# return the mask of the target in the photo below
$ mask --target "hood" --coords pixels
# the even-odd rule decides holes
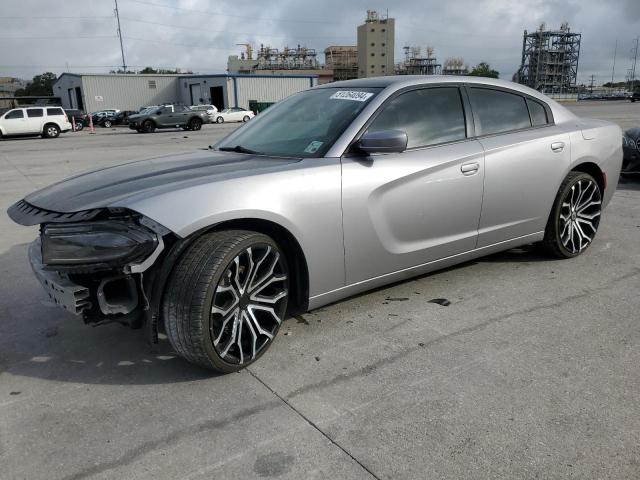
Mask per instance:
[[[299,162],[299,159],[251,155],[232,152],[220,152],[208,150],[192,153],[166,156],[139,161],[93,171],[72,177],[30,194],[23,199],[30,205],[49,211],[64,213],[76,212],[111,206],[117,203],[121,205],[128,197],[152,196],[156,193],[241,176],[251,176],[272,170],[285,165]]]

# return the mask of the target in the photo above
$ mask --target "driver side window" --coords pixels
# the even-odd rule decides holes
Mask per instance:
[[[462,101],[458,87],[436,87],[408,91],[391,100],[384,106],[382,112],[374,119],[367,132],[373,132],[387,130],[400,130],[405,132],[408,137],[407,148],[415,148],[466,139],[466,127]]]

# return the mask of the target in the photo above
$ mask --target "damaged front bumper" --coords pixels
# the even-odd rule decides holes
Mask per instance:
[[[79,315],[85,310],[91,309],[92,305],[89,288],[76,284],[69,279],[68,275],[52,271],[45,270],[42,262],[41,245],[41,241],[39,237],[29,246],[29,260],[33,271],[52,301],[72,314]]]

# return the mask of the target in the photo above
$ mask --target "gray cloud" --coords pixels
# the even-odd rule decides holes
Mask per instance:
[[[321,51],[330,44],[356,44],[356,26],[364,19],[366,9],[387,10],[396,20],[396,61],[401,58],[403,45],[432,46],[440,62],[449,57],[463,57],[470,66],[486,60],[509,79],[519,66],[523,30],[535,30],[542,21],[554,29],[567,20],[573,30],[582,32],[583,37],[578,80],[586,83],[592,73],[600,83],[610,80],[614,43],[618,39],[618,57],[616,63],[616,80],[623,80],[630,66],[633,38],[640,33],[640,12],[637,8],[637,0],[606,2],[594,0],[531,0],[524,2],[501,0],[482,0],[436,1],[430,0],[366,1],[324,0],[320,2],[301,2],[297,0],[272,0],[267,8],[265,2],[257,0],[152,0],[119,0],[127,64],[134,66],[178,67],[201,72],[219,72],[225,70],[227,56],[242,50],[236,43],[268,44],[276,48],[301,44]],[[93,72],[107,71],[121,63],[112,2],[108,0],[70,1],[52,3],[33,0],[4,0],[1,21],[0,75],[13,75],[28,78],[47,69],[59,73],[66,70]],[[98,16],[103,18],[73,18],[43,19],[49,16],[89,17]],[[170,5],[180,9],[165,8],[157,5]]]

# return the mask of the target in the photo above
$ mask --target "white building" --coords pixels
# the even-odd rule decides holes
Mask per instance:
[[[188,105],[212,104],[221,109],[237,106],[249,109],[249,101],[274,103],[292,94],[316,86],[318,79],[316,75],[207,74],[201,75],[192,75],[178,74],[173,75],[151,74],[83,74],[63,73],[53,85],[53,95],[60,97],[64,108],[83,110],[87,112],[98,111],[107,108],[115,108],[123,110],[137,110],[143,106],[167,103],[180,103]]]

